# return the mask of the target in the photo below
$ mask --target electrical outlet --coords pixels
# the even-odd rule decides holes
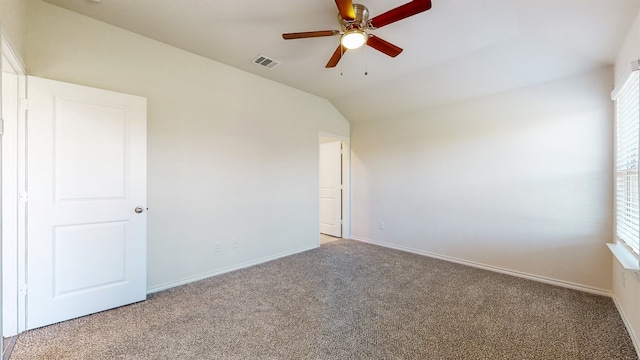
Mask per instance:
[[[379,230],[384,230],[385,226],[384,222],[379,222]]]
[[[233,239],[232,242],[232,248],[237,248],[239,247],[239,243],[238,239]]]
[[[218,241],[215,245],[215,252],[220,252],[221,250],[221,243],[219,242]]]

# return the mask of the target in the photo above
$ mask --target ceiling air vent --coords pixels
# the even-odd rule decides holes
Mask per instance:
[[[264,67],[268,69],[272,69],[278,65],[280,64],[280,62],[262,55],[258,55],[253,61],[253,63],[262,67]]]

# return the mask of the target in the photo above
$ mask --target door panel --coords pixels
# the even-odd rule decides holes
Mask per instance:
[[[87,104],[58,98],[55,105],[57,111],[54,144],[55,151],[54,162],[55,180],[55,196],[57,201],[69,200],[92,199],[124,198],[125,185],[123,181],[126,177],[124,173],[126,157],[126,117],[125,108],[94,104]]]
[[[75,292],[85,291],[111,285],[126,282],[126,269],[123,255],[126,247],[126,222],[111,222],[54,227],[53,243],[54,249],[53,283],[54,297],[71,295]]]
[[[27,329],[34,328],[146,299],[146,212],[136,213],[135,207],[146,208],[146,100],[139,97],[33,77],[28,77],[28,95],[29,101],[27,137],[28,205],[27,277],[28,281],[27,306]]]
[[[342,237],[342,160],[342,145],[339,140],[334,142],[320,144],[320,232],[331,236]]]

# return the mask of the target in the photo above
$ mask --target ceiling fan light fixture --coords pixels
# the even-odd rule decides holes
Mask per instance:
[[[363,30],[357,29],[352,29],[345,32],[341,37],[341,43],[345,48],[350,49],[356,49],[360,47],[365,44],[368,36]]]

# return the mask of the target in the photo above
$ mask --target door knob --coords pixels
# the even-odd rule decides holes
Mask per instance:
[[[141,207],[139,206],[137,207],[133,210],[137,213],[141,213],[145,210]]]

